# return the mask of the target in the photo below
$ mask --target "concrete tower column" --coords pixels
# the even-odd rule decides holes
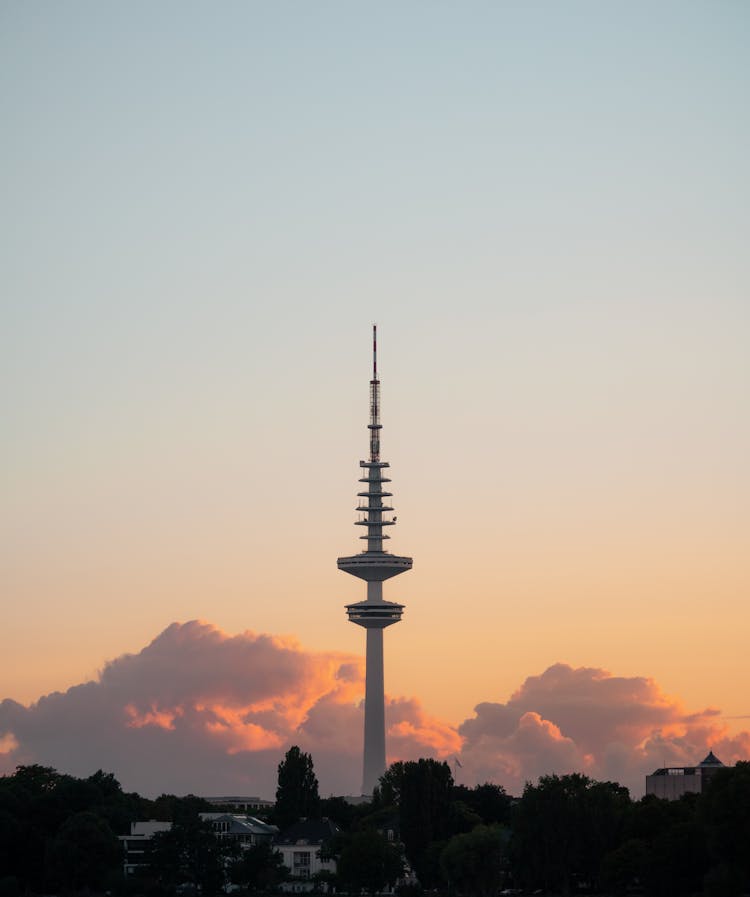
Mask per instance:
[[[384,699],[383,629],[379,628],[368,628],[366,644],[366,684],[364,729],[363,794],[371,794],[386,769]]]

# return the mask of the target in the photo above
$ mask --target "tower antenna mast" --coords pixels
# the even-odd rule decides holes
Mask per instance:
[[[370,384],[370,421],[369,425],[370,433],[370,461],[379,461],[380,445],[380,439],[379,432],[382,427],[380,420],[380,383],[377,373],[377,325],[373,324],[373,374]]]

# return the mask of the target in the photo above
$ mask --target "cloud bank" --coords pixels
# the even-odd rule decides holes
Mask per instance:
[[[278,763],[292,743],[313,754],[322,794],[358,793],[360,783],[364,679],[363,658],[338,652],[309,652],[293,639],[251,633],[228,635],[206,622],[173,623],[138,654],[121,656],[107,664],[97,679],[45,697],[28,707],[8,699],[0,703],[0,772],[11,772],[18,763],[42,763],[82,777],[100,768],[113,771],[126,789],[154,796],[160,792],[217,794],[236,793],[273,797]],[[662,764],[686,765],[698,762],[712,747],[726,764],[750,757],[750,732],[729,738],[716,709],[687,713],[679,702],[664,695],[652,679],[615,677],[603,670],[555,664],[538,676],[530,676],[506,703],[482,703],[457,727],[427,714],[416,698],[388,698],[386,710],[389,762],[427,756],[449,759],[459,755],[458,780],[469,785],[494,780],[516,794],[542,774],[578,771],[627,784],[635,796],[643,792],[644,775]]]
[[[633,796],[641,796],[645,786],[644,776],[663,765],[695,765],[712,749],[726,765],[750,757],[750,732],[730,737],[717,709],[711,708],[689,714],[679,701],[665,695],[653,679],[641,677],[618,677],[597,668],[574,668],[558,662],[539,675],[529,677],[506,703],[482,703],[476,706],[473,717],[464,721],[457,729],[463,740],[462,759],[468,778],[480,781],[487,779],[509,784],[511,790],[519,794],[526,780],[535,781],[541,775],[579,771],[597,779],[617,781],[629,787]]]

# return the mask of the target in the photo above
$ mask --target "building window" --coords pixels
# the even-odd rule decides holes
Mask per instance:
[[[293,855],[293,867],[292,871],[295,876],[307,878],[310,876],[311,856],[310,850],[302,852],[296,851]]]

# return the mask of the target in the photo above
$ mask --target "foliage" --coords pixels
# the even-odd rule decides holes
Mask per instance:
[[[117,840],[106,820],[90,811],[83,811],[70,816],[61,826],[51,843],[47,859],[50,879],[63,888],[77,890],[85,888],[102,889],[110,882],[121,858],[121,851]]]
[[[288,869],[284,866],[281,854],[275,851],[270,843],[264,842],[250,847],[242,851],[240,858],[232,865],[230,876],[232,883],[253,890],[265,891],[274,889],[288,877]]]
[[[158,832],[153,836],[149,860],[151,868],[151,874],[162,886],[172,890],[180,886],[191,885],[205,894],[212,894],[222,890],[226,882],[228,861],[237,855],[237,846],[235,842],[217,838],[213,832],[210,823],[202,821],[196,812],[192,814],[185,812],[181,817],[175,820],[169,830]]]
[[[641,839],[633,838],[622,843],[617,847],[603,856],[600,868],[600,883],[609,892],[618,897],[627,894],[628,890],[643,881],[646,875],[650,854],[650,850],[647,844]]]
[[[379,782],[374,791],[373,798],[373,802],[375,806],[398,806],[400,802],[405,763],[399,761],[390,765],[383,775],[380,777]]]
[[[115,777],[100,770],[88,778],[80,779],[60,773],[52,768],[36,764],[17,767],[13,775],[0,777],[0,869],[6,878],[6,890],[15,881],[22,890],[40,892],[61,886],[97,888],[119,872],[121,855],[114,834],[127,832],[131,821],[138,818],[140,799],[137,795],[125,795]],[[73,870],[68,859],[78,855],[77,870]]]
[[[287,752],[284,759],[278,766],[278,786],[276,792],[275,822],[282,830],[303,817],[312,818],[319,816],[320,799],[318,792],[318,781],[315,775],[312,757],[293,745]]]
[[[698,818],[699,794],[687,794],[678,800],[668,801],[649,795],[629,805],[622,832],[620,848],[612,850],[603,858],[601,867],[602,879],[611,889],[621,892],[637,883],[649,897],[663,897],[700,892],[708,864],[705,842],[705,834]]]
[[[470,790],[465,786],[454,786],[453,793],[453,799],[462,802],[480,817],[481,821],[486,825],[498,824],[505,825],[510,824],[511,810],[511,799],[502,786],[491,783],[483,783]]]
[[[203,798],[190,794],[183,797],[163,793],[153,801],[149,801],[148,818],[159,821],[171,822],[190,817],[202,812],[209,812],[213,809],[211,804]],[[138,818],[147,818],[143,816]]]
[[[431,759],[421,759],[404,763],[400,772],[399,797],[399,817],[400,833],[407,857],[424,887],[432,887],[439,878],[439,852],[450,833],[448,825],[453,780],[448,764]]]
[[[319,813],[321,817],[330,819],[343,830],[348,830],[354,827],[358,819],[362,814],[360,807],[356,806],[340,796],[331,797],[320,800]],[[369,809],[369,805],[364,805],[365,809]]]
[[[700,827],[695,821],[691,820],[671,825],[658,834],[651,846],[651,852],[644,875],[643,883],[647,894],[653,897],[673,897],[673,895],[690,895],[701,891],[705,874],[708,868],[704,837]]]
[[[403,864],[399,848],[375,830],[362,830],[349,835],[343,842],[337,864],[337,877],[341,885],[351,893],[358,894],[363,890],[371,895],[381,891],[387,886],[393,886],[403,871]]]
[[[374,794],[373,806],[376,812],[387,813],[389,807],[397,808],[401,836],[408,858],[424,887],[434,887],[441,878],[440,855],[447,840],[455,835],[472,832],[480,824],[509,823],[511,800],[502,787],[487,783],[472,788],[454,785],[449,766],[431,758],[414,761],[393,763],[381,778]]]
[[[470,832],[477,826],[483,823],[482,818],[469,806],[461,800],[451,800],[447,807],[446,834],[450,836],[458,834]]]
[[[626,790],[615,783],[593,781],[582,775],[546,776],[527,786],[511,813],[511,800],[499,786],[488,783],[472,788],[454,785],[448,765],[429,758],[393,764],[382,777],[371,802],[353,807],[340,797],[320,801],[311,757],[292,747],[279,766],[279,821],[326,814],[344,830],[320,852],[337,858],[339,883],[356,892],[378,890],[397,879],[401,869],[400,847],[376,832],[394,829],[419,880],[406,890],[432,889],[448,880],[452,892],[480,897],[498,891],[501,871],[510,866],[513,885],[562,892],[584,887],[616,896],[639,892],[646,897],[679,897],[701,893],[709,897],[732,897],[750,890],[750,762],[717,771],[704,792],[668,802],[651,796],[632,802]],[[228,869],[235,884],[263,893],[275,888],[286,875],[281,858],[269,845],[250,847],[236,862],[237,844],[217,837],[198,814],[211,808],[201,797],[162,795],[154,801],[123,792],[115,776],[100,770],[81,780],[41,765],[27,765],[0,779],[0,897],[110,889],[113,893],[167,897],[183,884],[209,897],[225,886]],[[150,818],[171,821],[174,827],[153,837],[152,866],[140,879],[120,880],[122,854],[115,836],[128,833],[131,821]]]
[[[485,826],[480,824],[470,832],[456,835],[451,838],[443,849],[440,856],[440,865],[444,876],[450,887],[463,894],[487,897],[497,893],[503,878],[502,862],[509,836],[508,831],[499,826]]]
[[[617,847],[629,801],[628,790],[614,783],[593,781],[578,773],[560,777],[554,775],[540,778],[538,785],[527,784],[513,819],[513,863],[516,877],[527,886],[569,892],[576,875],[595,887],[603,856]]]
[[[709,785],[702,797],[699,813],[707,831],[707,846],[716,869],[710,879],[714,882],[734,882],[739,892],[748,892],[750,888],[750,762],[738,762],[735,767],[718,770],[711,778]]]

